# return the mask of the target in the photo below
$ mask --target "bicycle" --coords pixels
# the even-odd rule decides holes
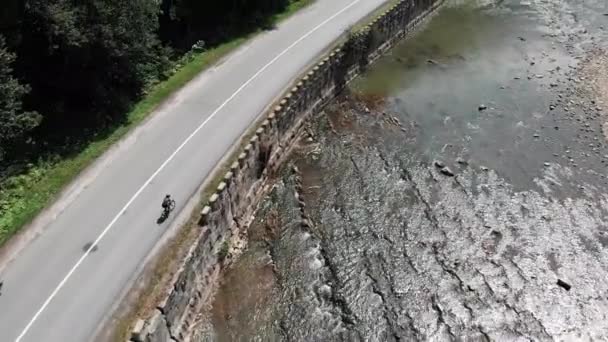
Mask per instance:
[[[162,206],[163,211],[162,212],[160,216],[157,220],[157,223],[160,224],[164,222],[169,216],[171,212],[175,209],[176,205],[175,199],[171,199],[170,195],[167,195],[163,201]]]

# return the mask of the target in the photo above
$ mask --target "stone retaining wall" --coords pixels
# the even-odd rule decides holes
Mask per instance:
[[[402,0],[357,33],[351,33],[346,40],[310,70],[285,96],[267,116],[226,174],[200,215],[200,233],[183,262],[164,298],[151,318],[137,321],[132,333],[131,341],[160,342],[185,341],[201,307],[209,298],[213,286],[212,279],[219,273],[221,253],[225,241],[229,241],[236,230],[246,225],[256,202],[263,194],[263,186],[271,173],[276,170],[296,138],[307,118],[318,112],[343,89],[345,85],[408,33],[417,23],[440,6],[444,0]]]

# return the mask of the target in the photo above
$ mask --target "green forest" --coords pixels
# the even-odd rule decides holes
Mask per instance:
[[[74,139],[81,139],[120,120],[132,102],[140,97],[147,86],[168,76],[172,61],[188,50],[200,40],[211,46],[266,24],[273,14],[281,11],[289,4],[290,0],[235,0],[213,1],[187,0],[33,0],[13,1],[3,8],[0,24],[0,157],[4,160],[22,157],[24,153],[35,153],[44,146],[60,146]]]
[[[128,114],[145,99],[149,91],[171,77],[189,62],[188,57],[243,38],[254,32],[272,27],[278,15],[308,0],[225,0],[219,1],[177,0],[5,0],[0,11],[0,241],[39,210],[65,182],[70,172],[83,167],[79,165],[45,181],[46,164],[55,165],[80,153],[101,137],[112,135],[129,120]],[[35,201],[27,197],[38,191],[32,184],[52,181],[56,183],[40,191],[47,192]]]

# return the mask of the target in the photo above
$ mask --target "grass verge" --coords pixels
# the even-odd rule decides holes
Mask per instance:
[[[0,181],[0,246],[27,224],[42,210],[48,205],[53,202],[62,190],[87,167],[134,128],[146,119],[156,108],[200,73],[240,46],[261,31],[258,31],[230,41],[203,52],[191,54],[185,59],[185,63],[168,79],[151,88],[143,99],[137,103],[127,115],[124,124],[118,126],[109,134],[90,143],[77,154],[66,157],[41,160],[34,164],[30,164],[27,171]],[[277,24],[315,0],[300,0],[291,3],[285,11],[274,16],[272,21]]]

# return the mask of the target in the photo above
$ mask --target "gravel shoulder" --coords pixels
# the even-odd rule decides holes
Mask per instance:
[[[604,50],[597,50],[589,55],[585,64],[582,69],[582,73],[586,80],[586,88],[589,92],[590,96],[593,97],[598,107],[602,109],[603,114],[602,121],[602,131],[606,140],[608,141],[608,113],[608,87],[608,51]]]

